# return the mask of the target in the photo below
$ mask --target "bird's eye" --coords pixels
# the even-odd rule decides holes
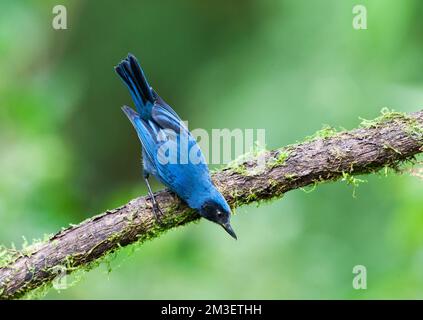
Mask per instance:
[[[217,215],[220,217],[224,214],[220,211],[217,211]]]

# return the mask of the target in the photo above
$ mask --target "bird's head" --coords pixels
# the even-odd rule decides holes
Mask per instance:
[[[205,218],[222,226],[225,230],[227,232],[235,239],[237,239],[236,235],[230,224],[230,220],[231,212],[230,208],[225,199],[219,194],[220,197],[217,197],[217,199],[210,199],[204,202],[201,207],[199,211],[200,215]]]

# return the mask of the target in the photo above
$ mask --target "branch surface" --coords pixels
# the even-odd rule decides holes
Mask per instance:
[[[412,114],[386,112],[380,117],[372,121],[364,121],[359,129],[335,133],[332,129],[326,128],[304,142],[275,150],[258,152],[213,174],[213,181],[228,201],[232,208],[248,203],[281,197],[285,193],[291,190],[323,182],[336,180],[354,175],[374,173],[385,167],[397,167],[401,162],[413,159],[416,154],[423,152],[423,110]],[[49,284],[58,274],[58,268],[64,268],[68,273],[77,268],[89,266],[107,254],[123,246],[157,237],[163,232],[199,219],[199,215],[180,201],[173,193],[164,190],[155,194],[164,214],[161,225],[155,221],[148,197],[139,197],[120,207],[103,213],[61,231],[42,243],[15,254],[7,265],[0,268],[0,299],[13,299],[21,297],[32,290]],[[265,160],[265,167],[258,170],[256,158],[262,156]]]

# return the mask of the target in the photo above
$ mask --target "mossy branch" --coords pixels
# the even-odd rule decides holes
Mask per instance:
[[[365,120],[359,129],[339,132],[327,127],[300,143],[275,150],[257,152],[213,174],[214,182],[233,208],[244,204],[276,198],[291,190],[328,181],[342,180],[355,184],[354,175],[374,173],[381,169],[388,167],[397,168],[399,164],[407,160],[412,160],[416,154],[423,152],[423,110],[409,115],[384,110],[379,118],[372,121]],[[57,275],[58,266],[68,272],[81,268],[88,268],[101,258],[123,246],[155,238],[165,231],[199,219],[199,215],[184,204],[171,192],[164,190],[155,194],[164,214],[161,225],[155,221],[149,199],[145,197],[139,197],[120,207],[106,212],[63,230],[41,243],[31,246],[24,251],[12,253],[2,265],[0,256],[0,299],[12,299],[21,297],[35,289],[48,286]],[[266,165],[258,169],[256,159],[263,156]]]

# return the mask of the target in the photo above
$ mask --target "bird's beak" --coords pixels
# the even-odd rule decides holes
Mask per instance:
[[[237,240],[237,237],[229,222],[225,223],[220,225],[225,229],[225,231],[229,234],[236,240]]]

